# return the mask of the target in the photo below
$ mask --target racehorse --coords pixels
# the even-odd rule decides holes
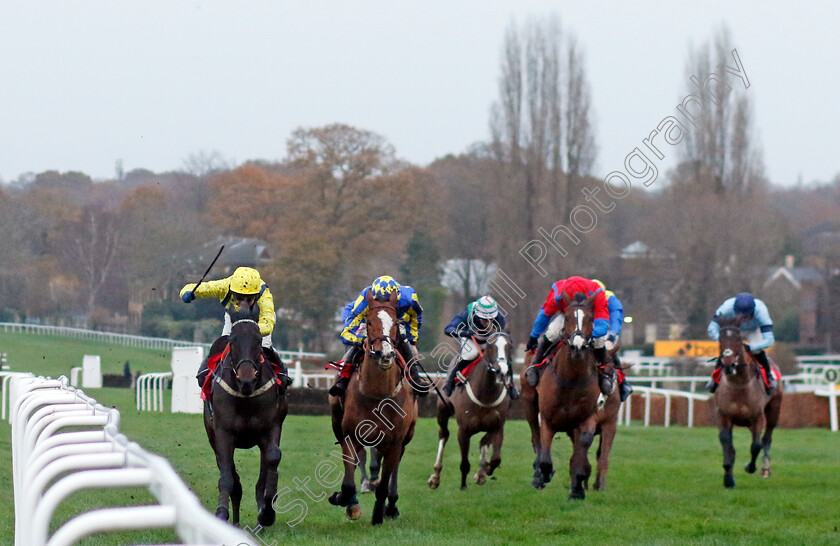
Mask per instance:
[[[433,473],[428,481],[429,488],[435,489],[439,486],[444,449],[450,435],[447,422],[454,415],[458,425],[458,438],[461,454],[461,490],[465,490],[467,475],[470,471],[469,450],[471,437],[480,431],[485,433],[480,442],[480,458],[478,470],[474,477],[477,484],[483,485],[501,463],[501,446],[503,441],[504,427],[511,401],[507,396],[506,378],[511,361],[511,345],[509,334],[498,332],[488,338],[486,348],[479,358],[463,387],[456,390],[451,397],[451,405],[439,397],[437,404],[437,420],[439,427],[439,446]],[[487,461],[487,451],[492,444],[493,450],[492,457]]]
[[[616,389],[604,400],[600,391],[598,366],[592,347],[593,310],[594,294],[588,298],[580,293],[575,294],[574,300],[564,291],[563,298],[566,305],[564,329],[559,341],[559,346],[547,366],[536,389],[529,384],[522,372],[522,396],[526,417],[531,429],[532,443],[535,453],[533,487],[543,489],[555,473],[551,458],[551,442],[556,432],[565,432],[572,442],[573,452],[570,461],[571,489],[569,499],[584,499],[591,471],[587,454],[596,434],[601,434],[597,453],[597,472],[594,487],[597,491],[606,489],[606,479],[609,463],[609,455],[615,435],[620,400]],[[533,355],[527,354],[525,363],[527,368]],[[609,353],[612,359],[619,348],[615,347]],[[604,404],[599,410],[599,402]]]
[[[720,384],[714,395],[717,409],[719,437],[723,452],[724,484],[725,488],[734,488],[735,482],[732,471],[735,458],[735,450],[733,444],[733,425],[749,427],[752,437],[750,450],[751,458],[744,471],[751,474],[756,471],[756,460],[759,452],[763,450],[761,474],[765,478],[771,476],[769,451],[772,441],[772,433],[778,422],[783,394],[783,383],[777,380],[777,388],[771,395],[767,395],[760,365],[749,352],[742,340],[738,317],[730,318],[716,316],[714,320],[721,326],[719,341],[720,352],[719,356],[722,372]],[[779,373],[776,365],[768,359],[775,373]]]
[[[276,380],[274,371],[269,361],[265,358],[261,344],[262,338],[257,322],[258,309],[240,312],[231,311],[232,326],[230,336],[219,338],[211,349],[211,355],[222,349],[227,353],[217,366],[212,390],[204,405],[204,423],[209,442],[215,453],[220,474],[219,485],[219,503],[215,516],[227,521],[231,515],[227,507],[232,500],[232,523],[238,526],[242,486],[234,462],[234,449],[260,448],[260,472],[256,487],[256,500],[258,508],[258,523],[264,527],[272,525],[276,519],[272,503],[277,490],[278,477],[277,468],[281,458],[280,441],[282,425],[288,410],[285,394]]]
[[[361,462],[359,454],[365,446],[374,446],[382,456],[381,478],[375,492],[376,498],[371,521],[373,525],[383,524],[384,517],[396,518],[400,515],[396,505],[398,498],[398,468],[406,446],[412,439],[417,418],[417,406],[403,370],[405,366],[396,347],[398,341],[397,294],[393,292],[387,302],[376,301],[370,292],[366,296],[368,308],[366,319],[367,336],[364,343],[364,357],[357,374],[353,374],[343,397],[330,397],[333,431],[342,449],[345,471],[341,489],[329,498],[331,504],[345,507],[346,516],[352,520],[361,518],[361,510],[356,496],[355,469]]]

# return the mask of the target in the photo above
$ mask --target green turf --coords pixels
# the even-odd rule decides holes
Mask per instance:
[[[296,489],[294,478],[307,479],[314,495],[328,492],[315,483],[314,469],[334,448],[328,418],[291,415],[284,426],[279,487],[292,490],[278,501],[278,508],[298,499],[309,511],[299,524],[291,528],[283,522],[299,514],[297,509],[278,515],[277,525],[259,535],[264,544],[295,542],[310,544],[368,543],[372,540],[404,544],[610,543],[633,544],[840,544],[840,508],[837,501],[840,484],[837,457],[840,436],[825,429],[777,430],[773,447],[773,476],[767,480],[743,471],[749,443],[747,430],[736,430],[736,489],[722,488],[721,452],[715,428],[621,427],[612,453],[607,491],[590,491],[584,501],[567,501],[569,444],[565,438],[556,439],[553,451],[558,473],[546,489],[537,492],[530,485],[532,455],[526,423],[515,420],[507,423],[502,465],[484,487],[471,482],[467,491],[459,491],[458,448],[455,440],[447,447],[441,488],[433,491],[426,486],[437,448],[437,426],[432,419],[420,419],[414,441],[408,447],[400,472],[400,518],[373,529],[369,522],[373,499],[370,494],[360,497],[364,518],[354,523],[344,519],[343,510],[312,499]],[[215,511],[218,473],[198,415],[136,412],[133,392],[126,389],[101,389],[88,392],[104,404],[118,406],[122,415],[122,431],[147,449],[165,456],[208,509]],[[84,510],[105,503],[150,502],[149,494],[141,490],[82,492],[62,504],[53,526]],[[0,511],[0,544],[11,543],[13,523],[8,423],[0,425],[0,492],[8,501]],[[258,470],[258,453],[253,450],[237,453],[237,463],[244,487],[242,523],[254,525],[256,515],[253,487]],[[118,544],[175,541],[170,532],[106,534],[86,540],[83,544]],[[477,438],[473,438],[473,470],[477,459]]]

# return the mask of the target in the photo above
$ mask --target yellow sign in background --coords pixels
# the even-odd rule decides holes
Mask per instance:
[[[654,345],[654,356],[663,357],[717,357],[719,350],[718,342],[707,340],[683,340],[681,341],[656,341]]]

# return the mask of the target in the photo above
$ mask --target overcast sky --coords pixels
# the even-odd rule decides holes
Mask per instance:
[[[285,143],[293,129],[341,122],[384,135],[403,159],[422,166],[447,154],[464,152],[473,142],[489,140],[489,107],[498,95],[499,61],[505,31],[511,22],[558,14],[565,30],[573,32],[585,50],[587,75],[591,84],[599,148],[596,175],[622,168],[624,158],[686,95],[685,61],[690,43],[704,43],[726,21],[750,81],[756,126],[770,180],[778,184],[829,180],[840,171],[840,148],[836,135],[840,113],[840,2],[704,1],[593,2],[453,0],[392,1],[218,1],[126,0],[45,2],[1,0],[0,5],[0,179],[8,182],[27,172],[78,170],[99,179],[114,177],[116,160],[122,160],[126,172],[140,167],[158,172],[180,169],[191,154],[216,152],[235,165],[250,159],[281,160],[285,155]]]

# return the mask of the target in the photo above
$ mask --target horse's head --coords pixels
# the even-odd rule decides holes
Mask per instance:
[[[720,325],[719,345],[720,349],[719,358],[724,373],[731,375],[736,373],[739,365],[745,363],[740,357],[743,350],[743,343],[739,327],[742,320],[737,317],[729,317],[718,315],[712,319]]]
[[[390,369],[393,365],[396,354],[396,345],[398,338],[398,331],[397,310],[398,296],[397,292],[392,292],[388,300],[381,301],[374,298],[371,291],[367,293],[366,300],[368,307],[367,314],[365,319],[367,336],[366,341],[366,347],[369,357],[378,363],[379,369],[386,370]]]
[[[512,345],[509,334],[502,332],[496,332],[487,337],[487,345],[484,354],[484,358],[487,364],[488,372],[495,375],[496,382],[503,383],[511,365],[512,359]]]
[[[237,312],[231,311],[232,326],[229,340],[230,350],[230,364],[240,393],[247,396],[254,392],[260,381],[260,370],[263,356],[261,343],[262,339],[257,321],[259,311],[252,308]]]
[[[591,338],[594,320],[593,305],[597,294],[586,297],[583,293],[577,292],[572,299],[567,292],[563,292],[563,301],[565,302],[566,308],[564,315],[565,320],[564,325],[564,338],[568,340],[570,348],[574,351],[581,351],[588,345]]]

